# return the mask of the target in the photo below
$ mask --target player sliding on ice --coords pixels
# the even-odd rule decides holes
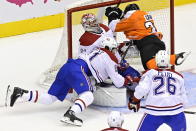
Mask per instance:
[[[89,81],[89,76],[93,76],[98,83],[103,82],[109,77],[113,82],[113,83],[118,89],[133,82],[135,75],[135,69],[133,72],[129,73],[124,77],[118,73],[118,61],[115,55],[114,55],[117,50],[117,43],[113,39],[107,38],[102,41],[102,48],[96,49],[89,54],[85,53],[80,55],[78,59],[69,59],[62,67],[57,74],[56,78],[47,93],[43,93],[38,91],[30,91],[16,87],[15,87],[12,95],[11,96],[10,106],[12,107],[18,98],[21,98],[25,102],[36,102],[44,104],[51,104],[58,100],[63,101],[71,88],[75,90],[78,95],[78,99],[75,100],[73,105],[68,109],[61,120],[63,122],[74,125],[81,126],[84,122],[79,118],[76,115],[81,112],[85,109],[92,103],[94,98],[93,93],[95,89],[91,84],[90,79]]]
[[[155,69],[157,68],[154,57],[156,53],[160,50],[166,50],[165,43],[161,40],[163,36],[161,32],[157,32],[152,16],[148,13],[144,11],[140,10],[139,6],[136,4],[130,4],[128,5],[127,5],[123,13],[120,8],[114,7],[110,7],[106,8],[105,14],[108,18],[109,23],[109,27],[112,31],[117,32],[124,32],[126,38],[130,40],[131,42],[133,39],[133,44],[136,46],[140,53],[142,64],[145,70],[148,69]],[[182,64],[187,57],[190,53],[191,52],[182,52],[182,53],[170,55],[170,64],[174,65],[178,65]]]
[[[141,78],[141,79],[138,85],[135,89],[134,95],[130,100],[128,106],[130,110],[138,111],[140,107],[140,101],[144,96],[145,98],[145,106],[144,111],[145,113],[137,131],[155,131],[164,123],[171,127],[172,131],[186,131],[186,120],[184,112],[183,113],[184,109],[188,103],[185,89],[183,76],[177,72],[173,70],[169,69],[170,65],[170,58],[166,51],[165,50],[161,50],[156,54],[155,58],[158,69],[152,69],[145,72]]]

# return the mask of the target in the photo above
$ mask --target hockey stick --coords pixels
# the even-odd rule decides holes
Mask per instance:
[[[127,43],[129,43],[129,45],[124,53],[120,62],[121,64],[125,58],[127,53],[129,49],[133,44],[133,40],[129,40],[131,41]],[[130,42],[131,42],[131,43],[130,44]]]
[[[189,114],[196,114],[196,112],[190,111],[184,111],[184,113]]]
[[[184,113],[189,114],[196,114],[196,112],[190,111],[184,111]],[[142,106],[139,108],[146,109],[146,107],[144,106]]]
[[[121,0],[119,0],[119,3],[115,6],[118,7],[119,7],[121,3]]]

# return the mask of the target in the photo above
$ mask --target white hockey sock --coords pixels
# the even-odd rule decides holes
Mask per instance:
[[[24,93],[22,96],[23,101],[25,102],[30,101],[31,102],[35,102],[36,103],[38,99],[38,91],[37,90],[35,91],[29,91],[28,93]]]
[[[28,93],[24,93],[22,97],[22,98],[24,102],[30,101],[28,102],[35,102],[33,103],[39,102],[37,103],[48,105],[53,103],[58,100],[58,98],[49,94],[44,92],[39,92],[38,94],[38,91],[29,91]]]
[[[91,93],[93,92],[87,91],[85,92],[83,92],[83,93],[79,95],[79,98],[75,100],[74,104],[71,108],[71,110],[75,112],[76,113],[80,113],[81,112],[88,106],[93,102],[94,98],[93,94]]]

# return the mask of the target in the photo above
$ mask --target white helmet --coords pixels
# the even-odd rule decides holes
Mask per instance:
[[[95,15],[91,13],[87,13],[89,14],[84,14],[81,19],[81,23],[85,31],[99,33],[103,32],[102,31],[98,23],[97,19]]]
[[[158,68],[168,68],[170,65],[170,57],[166,50],[161,50],[156,54],[155,58],[156,64]]]
[[[118,111],[113,111],[109,114],[108,119],[108,123],[109,127],[122,127],[123,121],[124,123],[124,118],[122,114],[123,113],[121,113]]]
[[[111,51],[114,49],[117,49],[118,44],[117,43],[115,39],[110,37],[105,37],[101,42],[101,47],[104,48],[105,48]]]

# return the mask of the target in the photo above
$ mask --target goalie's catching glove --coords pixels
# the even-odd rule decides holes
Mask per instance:
[[[129,98],[128,108],[131,110],[135,111],[133,112],[138,112],[138,111],[140,107],[140,100],[133,96],[134,97]]]
[[[121,9],[117,7],[107,7],[105,13],[105,14],[108,18],[109,24],[112,20],[121,19],[123,13]]]

